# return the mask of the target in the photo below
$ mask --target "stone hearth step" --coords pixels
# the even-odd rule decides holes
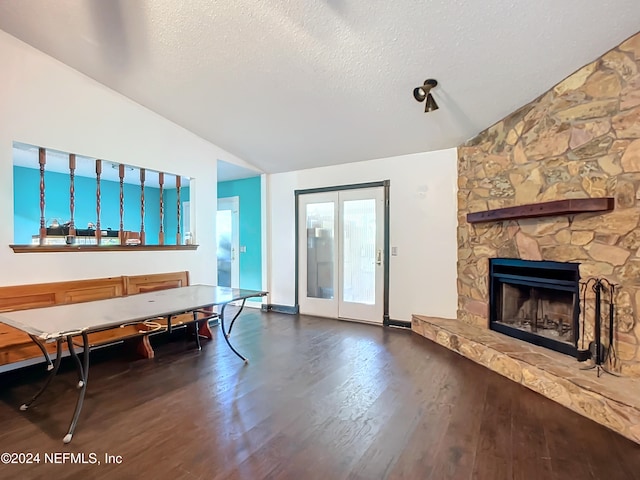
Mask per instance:
[[[595,370],[581,370],[585,365],[566,355],[512,338],[497,332],[469,325],[461,321],[413,314],[412,325],[413,331],[551,399],[564,406],[611,429],[640,444],[640,380],[635,378],[615,377],[604,373],[598,378]]]

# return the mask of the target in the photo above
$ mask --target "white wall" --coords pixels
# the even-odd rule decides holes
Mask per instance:
[[[192,282],[215,282],[217,274],[215,238],[216,182],[217,159],[248,166],[236,157],[46,55],[0,31],[0,145],[0,285],[5,285],[168,271],[190,270]],[[7,246],[13,242],[13,204],[12,141],[21,142],[191,177],[192,222],[195,226],[195,241],[201,245],[197,251],[129,252],[104,252],[16,254]]]
[[[267,228],[270,243],[269,278],[270,304],[293,305],[295,300],[295,265],[294,190],[386,180],[390,180],[390,246],[398,247],[398,256],[390,258],[390,318],[409,321],[413,313],[452,318],[456,318],[457,298],[456,276],[457,248],[456,232],[457,218],[457,149],[444,150],[278,174],[269,175],[269,191],[268,196],[269,224]]]
[[[247,163],[27,45],[0,31],[0,63],[3,67],[0,79],[0,285],[5,285],[180,270],[190,270],[192,282],[216,282],[215,220],[217,159],[251,167]],[[104,252],[16,254],[7,246],[13,242],[12,142],[17,141],[191,177],[192,218],[195,222],[195,241],[201,245],[197,251],[132,252]],[[390,179],[391,245],[399,248],[399,256],[390,258],[390,314],[393,319],[408,320],[413,312],[454,318],[456,310],[456,149],[442,151],[411,155],[266,176],[263,183],[268,188],[265,205],[268,221],[265,229],[268,251],[267,288],[271,291],[270,303],[289,305],[294,304],[294,190]]]

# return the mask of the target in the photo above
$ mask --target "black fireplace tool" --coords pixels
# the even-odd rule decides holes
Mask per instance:
[[[585,329],[586,307],[586,303],[587,291],[590,283],[596,280],[595,278],[591,278],[584,282],[580,282],[580,292],[582,296],[582,307],[581,312],[582,322],[582,329],[581,327],[582,337],[581,348],[578,348],[576,357],[579,362],[583,362],[593,357],[590,349],[585,347]]]
[[[609,341],[607,351],[607,355],[604,362],[613,368],[617,368],[618,358],[615,350],[614,333],[615,308],[614,297],[615,289],[616,285],[607,281],[609,288],[610,297],[609,300]],[[613,376],[620,376],[614,372],[608,370],[603,365],[602,369]]]
[[[601,371],[616,376],[617,374],[607,369],[605,366],[606,362],[614,368],[617,363],[617,357],[614,344],[614,332],[615,308],[614,299],[615,285],[610,282],[606,279],[592,278],[583,284],[583,295],[582,350],[578,350],[578,360],[583,361],[590,357],[593,361],[593,364],[582,369],[596,369],[598,378]],[[594,341],[590,342],[588,350],[584,350],[584,330],[586,311],[586,296],[589,284],[595,293],[594,311]],[[602,315],[601,308],[603,291],[609,291],[609,332],[608,345],[602,345]],[[586,356],[583,360],[579,360]]]

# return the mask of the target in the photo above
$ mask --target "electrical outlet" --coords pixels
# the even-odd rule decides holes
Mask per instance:
[[[391,249],[391,255],[393,256],[397,256],[398,254],[398,247],[394,246]]]
[[[246,246],[240,246],[240,253],[246,253]]]

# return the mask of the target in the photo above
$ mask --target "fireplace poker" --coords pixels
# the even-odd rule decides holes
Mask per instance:
[[[583,362],[593,357],[589,348],[585,348],[586,328],[586,304],[588,288],[593,282],[597,282],[599,279],[592,277],[583,282],[581,282],[580,287],[581,288],[580,292],[582,295],[582,309],[581,313],[582,317],[581,348],[577,354],[577,358],[579,362]],[[594,368],[592,367],[588,367],[587,369]]]
[[[597,376],[599,377],[600,372],[599,371],[603,361],[601,353],[601,297],[602,283],[601,279],[597,279],[597,280],[593,287],[595,294],[595,316],[594,331],[596,352],[595,355],[595,363],[597,367]]]
[[[615,369],[617,362],[617,355],[615,351],[614,344],[614,329],[615,309],[614,298],[615,288],[615,284],[607,281],[609,288],[610,297],[609,300],[609,342],[606,361],[608,361],[611,366]],[[619,376],[619,375],[606,369],[603,366],[603,370],[610,374],[615,376]]]

